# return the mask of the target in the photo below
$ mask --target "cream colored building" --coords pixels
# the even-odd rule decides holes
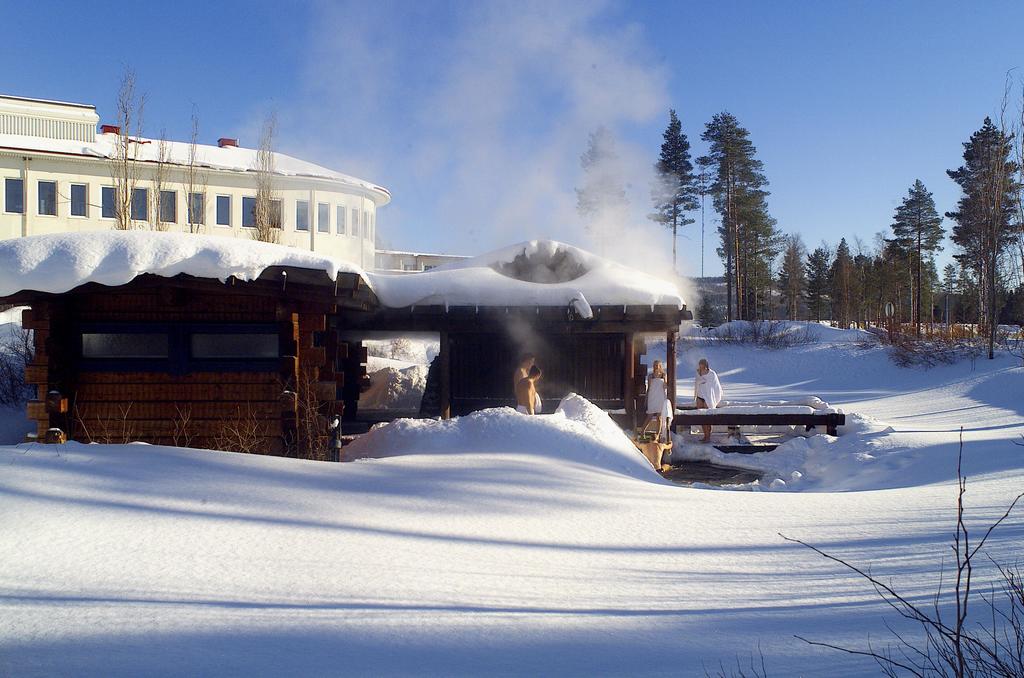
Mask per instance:
[[[428,271],[439,266],[470,258],[466,256],[432,253],[425,253],[384,249],[376,249],[375,271],[384,272],[396,272],[407,273]]]
[[[47,233],[109,230],[115,226],[115,172],[112,167],[120,136],[116,128],[105,126],[97,133],[99,119],[93,106],[0,95],[0,238],[7,239]],[[239,147],[234,139],[220,138],[217,146],[197,144],[192,162],[190,144],[133,137],[128,144],[137,179],[132,197],[132,219],[134,227],[202,233],[250,239],[256,190],[255,176],[256,150]],[[275,152],[273,194],[281,212],[281,243],[335,256],[368,268],[375,267],[376,210],[390,202],[390,194],[384,187],[282,154]],[[201,180],[188,192],[188,169],[198,170]],[[155,186],[157,174],[164,174],[158,195]]]

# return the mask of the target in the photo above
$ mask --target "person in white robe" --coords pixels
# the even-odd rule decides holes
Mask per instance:
[[[716,371],[710,369],[708,361],[703,358],[698,363],[697,373],[695,381],[694,398],[696,406],[701,409],[715,409],[723,397],[723,390]],[[711,425],[702,425],[703,438],[701,442],[708,443],[711,439]]]
[[[647,385],[647,404],[646,411],[647,417],[642,430],[646,433],[651,423],[656,423],[657,427],[656,441],[662,440],[662,434],[667,431],[671,423],[673,408],[667,397],[667,375],[660,360],[655,360],[652,366],[652,371],[648,378]]]

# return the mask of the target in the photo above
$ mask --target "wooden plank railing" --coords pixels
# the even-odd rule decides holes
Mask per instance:
[[[758,425],[776,425],[805,426],[807,431],[820,426],[824,426],[828,435],[836,436],[838,426],[845,425],[845,414],[839,413],[799,414],[765,413],[729,413],[727,408],[712,414],[695,414],[686,410],[677,410],[672,423],[673,430],[686,426],[710,425],[729,426]]]

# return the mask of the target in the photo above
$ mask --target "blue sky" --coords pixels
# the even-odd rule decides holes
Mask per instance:
[[[141,3],[124,16],[122,3],[0,3],[2,69],[0,92],[94,103],[103,119],[110,119],[122,68],[132,66],[147,97],[146,133],[186,139],[193,104],[198,110],[204,141],[232,135],[251,145],[267,110],[279,115],[279,149],[378,182],[393,191],[394,201],[379,217],[380,232],[394,248],[474,253],[530,237],[554,237],[593,246],[573,209],[587,133],[603,123],[617,134],[633,209],[632,220],[600,246],[625,258],[663,257],[671,247],[666,235],[645,221],[649,176],[670,106],[676,108],[698,152],[703,124],[717,111],[729,110],[749,129],[771,183],[770,209],[784,231],[801,234],[808,244],[858,236],[867,242],[889,224],[894,206],[918,177],[934,192],[940,212],[952,208],[958,193],[944,171],[959,164],[962,143],[999,104],[1006,70],[1024,65],[1019,36],[1024,10],[1021,3],[806,2],[722,3],[297,3],[293,2]],[[685,272],[699,270],[699,235],[680,241]],[[705,254],[708,273],[721,270],[709,242]]]

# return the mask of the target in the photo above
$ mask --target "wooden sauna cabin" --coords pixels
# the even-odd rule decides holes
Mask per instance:
[[[119,286],[87,283],[62,293],[22,291],[4,298],[2,303],[29,306],[23,313],[23,325],[34,332],[35,358],[26,368],[26,380],[37,392],[28,405],[28,416],[36,421],[38,441],[64,436],[82,442],[145,442],[160,444],[302,456],[323,448],[327,417],[343,414],[345,397],[355,401],[365,372],[363,349],[338,341],[336,330],[328,329],[328,318],[346,308],[363,312],[376,302],[358,274],[339,273],[336,281],[322,270],[271,266],[252,281],[210,279],[181,274],[169,278],[144,273]]]
[[[440,337],[440,352],[430,369],[425,397],[434,403],[422,416],[457,416],[487,407],[514,405],[512,375],[521,354],[533,352],[544,373],[539,389],[547,413],[568,393],[578,393],[632,425],[647,371],[641,360],[646,336],[661,335],[668,344],[666,371],[673,391],[675,343],[681,320],[692,318],[674,284],[555,241],[531,241],[457,263],[454,267],[404,276],[370,273],[324,255],[243,239],[134,231],[43,235],[0,242],[0,304],[27,306],[22,324],[34,332],[35,355],[25,374],[35,392],[27,411],[37,425],[35,440],[124,443],[131,441],[324,458],[329,420],[355,420],[361,390],[367,383],[363,337],[429,332]]]

